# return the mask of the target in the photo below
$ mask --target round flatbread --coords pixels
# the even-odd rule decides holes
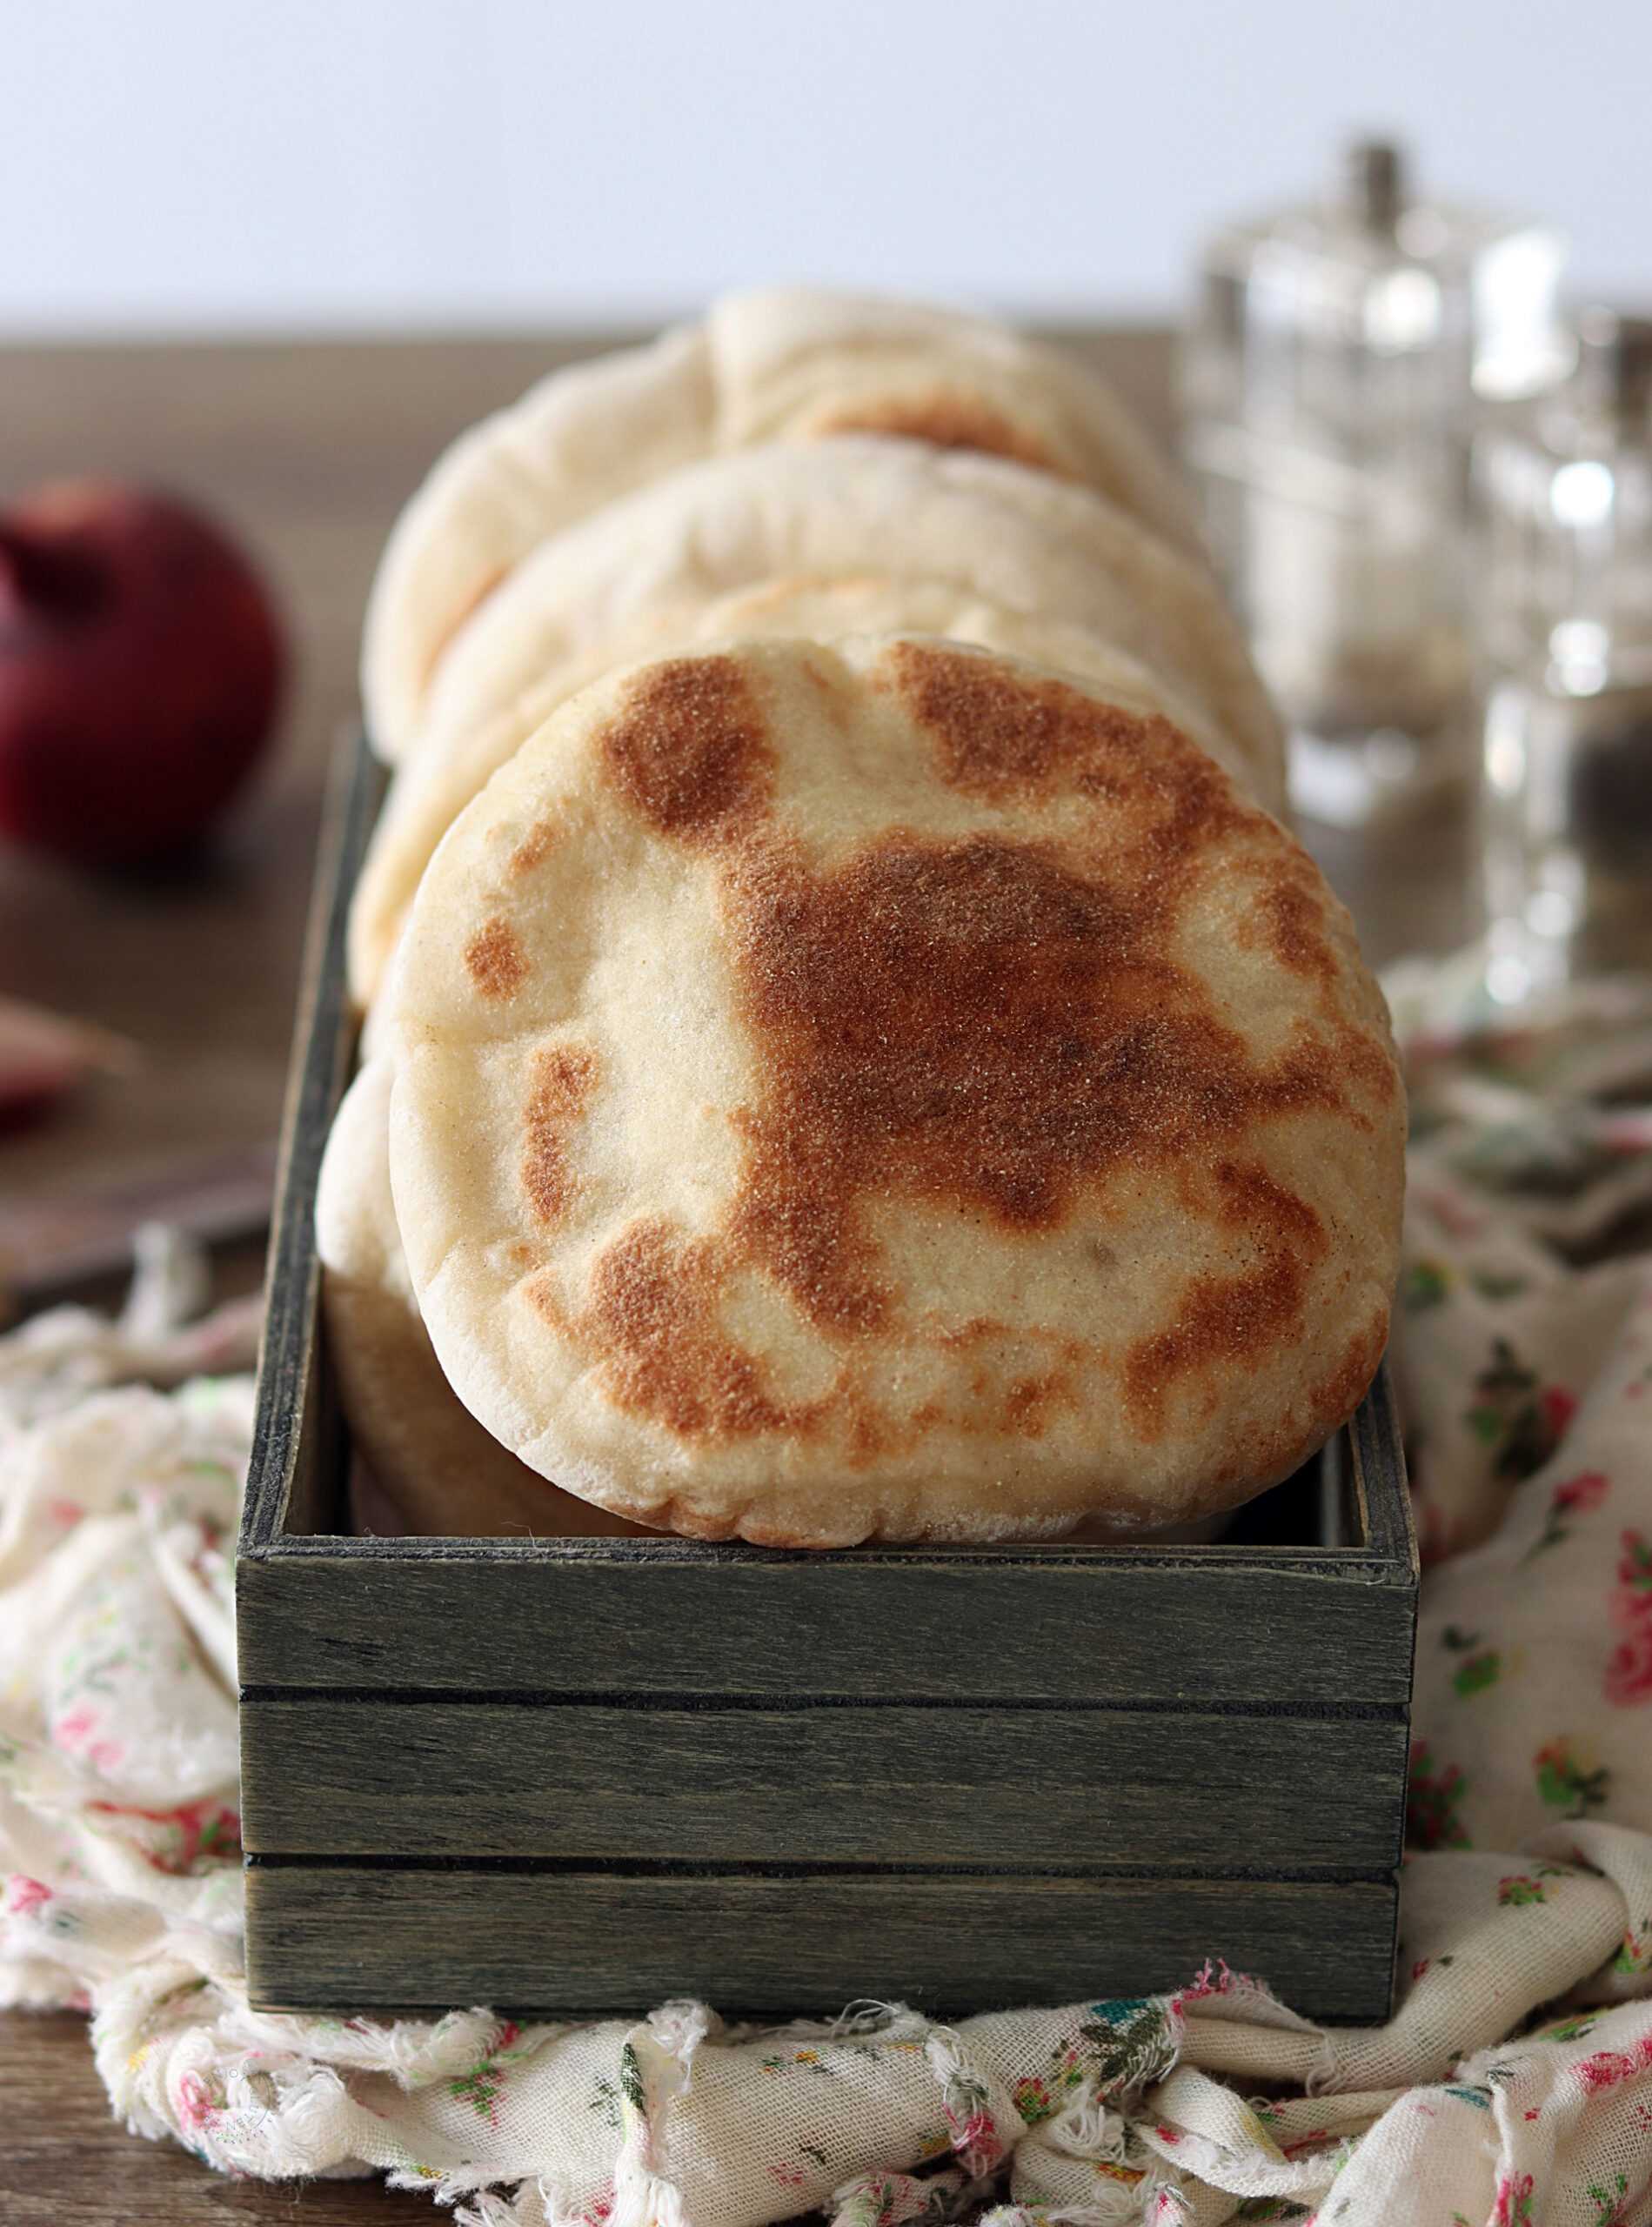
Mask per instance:
[[[441,749],[512,702],[557,664],[615,636],[641,617],[785,575],[915,577],[962,587],[1016,612],[1084,625],[1171,680],[1258,759],[1280,751],[1280,726],[1236,625],[1207,569],[1176,552],[1101,496],[1013,461],[909,440],[843,433],[801,445],[755,448],[684,467],[538,546],[455,634],[432,679],[417,750]]]
[[[340,1400],[357,1452],[410,1532],[445,1536],[605,1536],[637,1535],[638,1526],[550,1485],[495,1441],[460,1403],[438,1363],[409,1282],[391,1200],[388,1171],[389,1062],[370,1060],[340,1103],[324,1157],[318,1195],[317,1227],[324,1324]]]
[[[371,1006],[419,879],[442,835],[470,799],[560,704],[619,665],[727,639],[791,635],[833,641],[847,635],[915,631],[1010,652],[1103,686],[1113,700],[1132,710],[1160,712],[1194,738],[1277,817],[1286,816],[1282,757],[1247,755],[1210,716],[1157,674],[1083,626],[1008,610],[960,588],[933,581],[880,578],[829,581],[787,578],[636,620],[621,635],[552,667],[512,704],[442,748],[420,752],[398,770],[376,826],[352,898],[348,939],[349,986],[358,1008]]]
[[[764,440],[807,440],[833,431],[888,432],[1009,456],[1094,486],[1194,555],[1199,546],[1181,488],[1139,425],[1100,379],[1063,355],[991,322],[924,306],[815,290],[776,288],[739,294],[714,305],[705,324],[671,330],[656,344],[561,369],[463,435],[439,460],[393,527],[368,599],[360,676],[370,735],[383,758],[398,763],[414,744],[431,677],[444,648],[465,617],[529,551],[606,503],[697,457]]]
[[[670,330],[654,344],[561,368],[534,386],[520,401],[469,428],[440,458],[392,526],[375,575],[364,618],[360,681],[367,733],[378,756],[399,763],[417,734],[432,669],[454,631],[526,552],[613,498],[705,453],[712,412],[712,388],[704,333],[694,327]]]
[[[921,304],[818,289],[779,287],[735,293],[713,304],[706,324],[719,405],[717,445],[725,449],[771,439],[805,439],[850,431],[888,433],[1009,458],[1088,485],[1188,554],[1203,555],[1185,489],[1139,422],[1104,380],[1066,352],[1000,323]]]
[[[351,932],[351,980],[358,1004],[367,1003],[403,908],[439,832],[530,730],[525,723],[647,643],[650,627],[681,628],[716,597],[793,575],[847,578],[875,573],[931,582],[1029,619],[1081,626],[1152,672],[1228,739],[1226,762],[1246,766],[1254,794],[1282,810],[1283,736],[1236,627],[1207,576],[1096,496],[1022,466],[906,441],[841,435],[801,448],[755,450],[691,467],[629,497],[539,547],[458,633],[431,692],[420,740],[366,866]]]
[[[1287,1474],[1358,1404],[1383,1349],[1398,1248],[1404,1114],[1386,1012],[1343,913],[1301,847],[1168,721],[1016,661],[930,639],[754,643],[627,669],[586,690],[530,739],[449,831],[421,883],[388,989],[391,1187],[412,1283],[442,1366],[469,1408],[536,1471],[619,1514],[690,1534],[794,1545],[1056,1535],[1093,1511],[1145,1529],[1235,1504]]]

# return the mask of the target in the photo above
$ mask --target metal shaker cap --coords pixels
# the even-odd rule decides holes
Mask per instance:
[[[1348,144],[1343,152],[1344,198],[1358,224],[1375,235],[1391,235],[1405,204],[1409,184],[1405,151],[1395,143],[1384,138],[1359,137]]]

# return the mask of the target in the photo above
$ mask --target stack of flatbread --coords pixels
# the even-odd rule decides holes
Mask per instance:
[[[363,686],[371,737],[396,771],[355,896],[348,955],[365,1053],[329,1142],[318,1214],[328,1334],[358,1452],[411,1528],[448,1534],[655,1529],[798,1546],[1156,1531],[1233,1506],[1287,1475],[1358,1405],[1383,1350],[1398,1248],[1404,1111],[1386,1013],[1342,911],[1284,826],[1280,731],[1165,468],[1107,390],[1064,358],[995,325],[927,309],[807,291],[737,296],[652,347],[558,373],[455,445],[409,505],[388,544],[367,615]]]

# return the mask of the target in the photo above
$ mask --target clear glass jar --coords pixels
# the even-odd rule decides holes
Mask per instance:
[[[1487,922],[1488,990],[1508,1004],[1578,974],[1652,962],[1652,322],[1595,309],[1580,320],[1578,365],[1570,383],[1522,429],[1486,431],[1475,444],[1475,472],[1481,552],[1475,632],[1482,719],[1481,856]]]
[[[1368,141],[1351,149],[1341,192],[1219,234],[1203,257],[1199,306],[1182,358],[1185,451],[1201,485],[1207,541],[1289,728],[1292,801],[1304,815],[1344,827],[1394,814],[1473,776],[1465,579],[1468,437],[1476,395],[1496,404],[1555,382],[1567,362],[1554,302],[1566,248],[1558,232],[1410,198],[1397,149]]]

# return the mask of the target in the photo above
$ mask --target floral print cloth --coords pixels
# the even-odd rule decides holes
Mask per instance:
[[[247,1377],[179,1378],[247,1359],[245,1315],[178,1329],[189,1278],[154,1252],[122,1325],[60,1309],[0,1343],[0,2003],[88,2007],[97,2065],[117,2112],[142,2133],[174,2136],[217,2168],[270,2177],[381,2172],[454,2202],[470,2227],[756,2227],[819,2208],[844,2227],[984,2216],[988,2227],[1311,2220],[1348,2227],[1615,2227],[1652,2222],[1652,1253],[1632,1248],[1652,1237],[1652,999],[1603,990],[1495,1039],[1414,1046],[1416,1128],[1404,1278],[1393,1341],[1425,1551],[1397,2010],[1380,2030],[1316,2028],[1274,2000],[1260,1980],[1208,1968],[1162,1997],[1019,2010],[940,2027],[896,2004],[852,2004],[834,2024],[732,2030],[703,2004],[669,2003],[642,2023],[517,2024],[474,2009],[432,2023],[273,2017],[250,2010],[242,1978],[230,1547],[251,1428]]]

